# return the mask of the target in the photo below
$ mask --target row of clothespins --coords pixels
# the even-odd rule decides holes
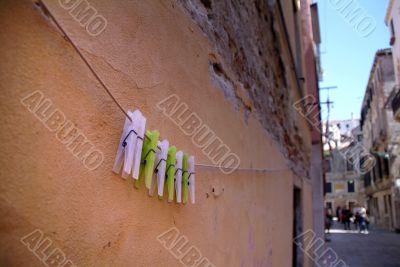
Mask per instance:
[[[157,184],[158,197],[162,200],[164,192],[164,184],[167,189],[168,198],[168,202],[172,202],[175,198],[177,203],[187,203],[189,194],[192,203],[195,204],[195,168],[194,157],[177,150],[175,146],[169,146],[169,140],[159,141],[159,133],[157,130],[145,132],[146,119],[140,111],[138,110],[132,112],[128,110],[128,114],[131,119],[126,118],[113,168],[113,172],[119,174],[122,167],[122,177],[126,179],[127,177],[132,176],[134,180],[134,186],[138,189],[144,179],[146,188],[149,190],[149,195],[153,196]]]

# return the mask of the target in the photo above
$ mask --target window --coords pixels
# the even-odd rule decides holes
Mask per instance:
[[[335,193],[345,192],[343,191],[345,191],[345,187],[343,183],[335,183]]]
[[[346,165],[347,172],[348,171],[353,171],[353,163],[351,159],[348,159],[346,162],[347,167]]]
[[[374,181],[381,180],[383,176],[382,172],[382,168],[381,159],[380,157],[375,157],[376,161],[376,163],[374,167]]]
[[[395,29],[393,19],[390,22],[390,30],[391,32],[390,45],[393,46],[395,42],[396,38],[395,33]]]
[[[377,159],[378,175],[379,175],[378,178],[381,179],[383,178],[382,161],[380,157],[379,157]]]
[[[384,212],[387,213],[388,213],[387,200],[387,195],[384,195]]]
[[[385,157],[383,160],[384,164],[383,163],[384,167],[384,172],[387,177],[389,177],[390,172],[390,168],[389,159]]]
[[[391,36],[392,38],[395,37],[395,30],[394,26],[393,19],[391,19],[390,24]]]
[[[325,189],[326,193],[332,193],[332,183],[330,182],[326,182],[325,185]]]
[[[325,159],[325,168],[326,172],[331,172],[331,168],[330,159],[328,158],[329,159]]]
[[[332,205],[333,207],[332,202],[326,202],[326,207],[329,211],[329,209],[332,210]]]
[[[371,172],[369,172],[365,174],[364,177],[364,186],[365,188],[371,185]]]
[[[393,20],[393,18],[390,22],[390,28],[391,32],[390,45],[393,46],[395,42],[396,38],[395,34],[395,30]]]
[[[354,193],[355,191],[355,184],[354,180],[351,180],[347,181],[348,194],[349,193]]]

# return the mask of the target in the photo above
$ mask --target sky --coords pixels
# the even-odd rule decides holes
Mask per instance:
[[[338,88],[329,91],[330,100],[335,103],[331,106],[330,120],[342,120],[352,118],[352,112],[354,118],[360,118],[361,105],[368,80],[374,57],[377,50],[390,47],[389,43],[390,33],[384,22],[386,11],[388,4],[388,0],[317,0],[318,7],[322,42],[320,46],[322,68],[324,72],[323,79],[320,83],[320,87],[337,86]],[[338,2],[349,3],[353,1],[348,10],[352,10],[354,6],[359,6],[363,10],[364,16],[358,18],[368,17],[360,27],[362,29],[364,25],[367,30],[363,31],[357,31],[357,24],[351,24],[344,16],[338,5],[333,4]],[[326,102],[328,95],[328,90],[320,90],[320,102]],[[322,105],[322,120],[326,120],[327,116],[327,105]],[[373,23],[372,17],[375,21],[376,27],[368,27],[368,22]],[[367,35],[368,31],[372,33]]]

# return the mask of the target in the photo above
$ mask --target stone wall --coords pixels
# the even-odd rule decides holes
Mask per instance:
[[[223,91],[225,98],[233,104],[236,109],[243,109],[246,117],[251,113],[255,113],[265,130],[273,135],[285,157],[289,160],[299,176],[309,177],[310,151],[308,133],[299,129],[298,115],[293,107],[293,103],[296,99],[296,86],[290,79],[293,71],[286,46],[289,44],[282,44],[281,38],[285,38],[285,32],[278,26],[279,14],[276,1],[228,1],[196,0],[184,1],[179,1],[206,35],[210,43],[219,53],[220,57],[210,54],[209,67],[210,75],[217,88]]]

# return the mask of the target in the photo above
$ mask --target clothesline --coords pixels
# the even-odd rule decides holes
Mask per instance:
[[[275,169],[267,168],[240,168],[228,167],[224,167],[217,165],[213,165],[205,164],[197,163],[199,164],[195,164],[195,166],[204,167],[215,168],[228,170],[241,171],[249,171],[268,172],[279,172],[291,170],[290,168]]]
[[[108,88],[102,80],[94,70],[90,63],[85,58],[82,53],[72,40],[67,33],[61,26],[52,14],[43,1],[40,1],[41,4],[47,13],[47,14],[51,19],[56,26],[61,32],[64,36],[66,40],[70,43],[79,56],[88,68],[93,75],[98,81],[103,88],[111,98],[125,116],[131,121],[133,120],[131,118],[122,106],[116,99]],[[269,172],[278,172],[290,170],[290,168],[277,169],[261,168],[242,168],[224,167],[217,165],[213,165],[197,163],[195,166],[221,169],[239,171],[246,171]],[[149,138],[148,137],[145,133],[145,138]]]
[[[71,39],[64,29],[61,26],[44,3],[43,1],[40,1],[41,5],[43,6],[45,10],[56,26],[62,33],[67,41],[71,44],[80,57],[104,89],[119,108],[126,117],[131,121],[133,121],[132,120],[128,114],[118,101],[115,98],[101,79],[94,70],[93,68],[83,55],[79,49]]]

